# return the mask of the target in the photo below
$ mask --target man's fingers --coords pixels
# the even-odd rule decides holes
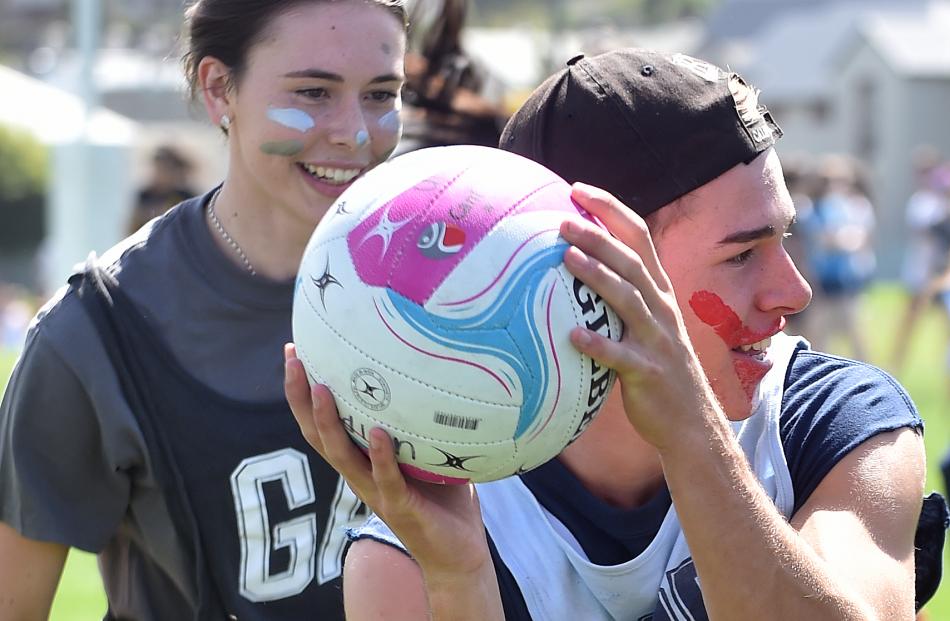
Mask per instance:
[[[624,338],[640,341],[647,341],[651,339],[656,328],[656,321],[641,289],[596,259],[585,254],[577,247],[571,247],[565,252],[564,261],[569,271],[601,296],[616,313],[624,325]],[[648,290],[653,290],[652,285],[648,285]]]
[[[562,237],[574,246],[565,253],[564,260],[569,271],[605,299],[624,321],[639,326],[634,330],[644,329],[654,325],[653,317],[667,317],[670,298],[660,287],[638,253],[600,227],[582,221],[568,220],[563,223],[560,230]]]
[[[639,255],[646,269],[661,290],[671,292],[672,288],[661,266],[648,228],[644,219],[609,193],[598,188],[581,183],[575,183],[572,188],[572,198],[583,208],[599,219],[611,234]]]
[[[346,479],[354,493],[375,510],[380,501],[393,505],[393,499],[403,500],[408,493],[408,486],[397,464],[392,441],[383,429],[375,428],[370,431],[368,456],[351,439],[338,415],[333,394],[326,386],[318,384],[310,387],[302,361],[297,358],[294,345],[290,343],[284,347],[285,363],[285,396],[306,440],[335,469]]]
[[[650,360],[641,347],[620,344],[597,333],[581,327],[575,327],[571,332],[570,336],[572,344],[580,351],[596,361],[601,365],[615,370],[622,381],[626,377],[632,377],[639,378],[640,383],[648,385],[653,381],[660,379],[660,368]]]
[[[302,361],[297,358],[293,344],[287,344],[284,349],[285,359],[285,395],[304,437],[313,448],[336,469],[348,479],[355,492],[357,487],[370,481],[369,466],[366,456],[355,446],[346,431],[338,415],[332,393],[326,386],[318,385],[310,386]]]
[[[316,384],[311,391],[311,399],[313,403],[313,417],[322,447],[321,454],[347,481],[358,496],[372,506],[374,496],[372,492],[374,486],[371,467],[368,457],[351,439],[339,417],[332,394],[326,386]]]

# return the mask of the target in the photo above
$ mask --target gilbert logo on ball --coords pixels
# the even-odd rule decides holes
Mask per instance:
[[[371,428],[383,427],[393,439],[403,472],[426,480],[447,483],[494,480],[532,469],[551,459],[581,433],[600,409],[613,383],[614,373],[579,353],[569,342],[569,331],[580,324],[617,341],[623,331],[617,316],[595,293],[571,275],[562,264],[567,245],[557,232],[564,219],[590,217],[570,200],[570,185],[541,165],[511,153],[485,147],[453,146],[416,150],[379,167],[347,189],[318,226],[304,254],[296,286],[293,314],[293,337],[311,382],[325,383],[333,393],[341,419],[353,439],[365,449]]]

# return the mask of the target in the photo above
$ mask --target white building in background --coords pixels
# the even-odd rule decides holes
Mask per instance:
[[[134,190],[131,177],[131,154],[139,129],[136,123],[109,110],[98,108],[88,112],[81,98],[0,65],[0,123],[32,133],[50,149],[50,186],[47,207],[47,237],[40,257],[3,257],[8,262],[38,261],[38,285],[49,291],[64,283],[72,266],[85,258],[90,250],[102,252],[120,239]],[[24,265],[18,269],[31,269]]]
[[[922,144],[938,148],[946,159],[950,156],[950,3],[934,3],[925,13],[874,15],[863,21],[835,60],[836,81],[832,84],[836,123],[847,152],[859,157],[868,165],[879,216],[879,230],[888,233],[879,235],[878,248],[881,261],[896,274],[906,237],[904,206],[914,187],[913,154]]]
[[[735,9],[754,4],[762,11],[755,13],[757,29],[744,29],[742,36],[720,36],[705,49],[716,61],[742,73],[756,87],[786,133],[779,145],[780,153],[819,156],[828,152],[855,156],[869,168],[872,195],[878,214],[877,250],[880,276],[889,278],[897,276],[904,242],[904,203],[913,189],[912,156],[917,146],[928,143],[950,158],[950,127],[944,113],[950,109],[950,3],[945,0],[908,0],[904,2],[819,2],[802,0],[784,7],[770,0],[726,2]]]
[[[140,185],[147,176],[152,151],[160,144],[172,144],[185,153],[194,164],[193,185],[200,190],[208,189],[222,180],[227,168],[227,152],[224,139],[219,130],[208,122],[200,102],[189,102],[183,71],[176,53],[168,51],[161,55],[133,49],[106,48],[99,50],[93,72],[100,102],[105,107],[134,120],[138,124],[139,132],[133,146],[133,183]],[[56,60],[55,67],[44,77],[49,83],[66,87],[74,82],[79,69],[78,58],[73,54],[67,53]]]
[[[779,151],[818,155],[834,151],[861,157],[869,167],[880,224],[879,249],[882,276],[897,275],[903,235],[903,200],[911,191],[910,157],[916,146],[928,142],[950,157],[950,125],[939,114],[950,107],[947,96],[950,80],[950,28],[945,0],[724,0],[705,23],[682,22],[649,29],[622,30],[606,25],[584,30],[553,33],[520,25],[504,29],[470,28],[465,31],[465,48],[495,76],[493,97],[513,111],[538,83],[578,53],[594,54],[611,48],[634,45],[696,54],[738,70],[763,91],[763,98],[786,132]],[[150,150],[161,142],[171,142],[183,148],[197,164],[195,186],[204,190],[222,178],[227,165],[225,143],[219,132],[204,119],[203,109],[189,105],[183,93],[184,84],[174,51],[149,54],[134,50],[100,49],[95,71],[101,104],[137,121],[130,178],[133,185],[143,180]],[[75,67],[67,52],[58,51],[45,77],[55,83],[68,85]],[[7,3],[55,5],[63,0],[0,0]]]
[[[594,55],[616,48],[634,46],[675,52],[694,53],[703,38],[703,26],[698,20],[688,19],[650,28],[620,29],[608,25],[555,33],[549,30],[530,27],[490,28],[470,27],[465,30],[463,43],[467,52],[489,72],[497,82],[493,87],[499,91],[487,93],[490,98],[503,101],[508,112],[513,112],[534,89],[547,77],[565,67],[567,61],[579,54]]]

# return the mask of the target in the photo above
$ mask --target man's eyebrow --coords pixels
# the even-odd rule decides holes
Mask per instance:
[[[301,70],[289,72],[283,76],[287,78],[302,78],[319,79],[342,83],[345,81],[342,75],[314,68]],[[373,78],[368,82],[372,84],[390,82],[399,82],[403,81],[403,77],[396,74],[384,74]]]
[[[768,238],[775,236],[776,230],[773,225],[767,225],[760,228],[733,232],[718,242],[720,245],[735,244],[741,244]]]

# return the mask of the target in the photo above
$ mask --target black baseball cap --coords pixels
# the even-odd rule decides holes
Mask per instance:
[[[758,103],[758,93],[736,74],[687,55],[634,48],[626,48],[591,57],[578,56],[570,60],[565,68],[545,81],[510,119],[500,139],[500,147],[537,161],[570,182],[579,181],[606,189],[643,217],[712,180],[740,163],[747,163],[776,143],[783,133],[766,108]]]

